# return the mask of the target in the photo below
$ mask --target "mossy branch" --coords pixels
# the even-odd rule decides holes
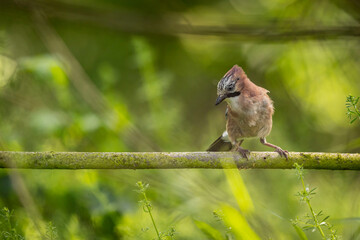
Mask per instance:
[[[295,162],[308,169],[354,170],[360,170],[360,154],[338,153],[305,153],[293,152],[289,153],[289,161],[281,157],[275,152],[252,152],[248,161],[235,152],[20,152],[0,151],[0,168],[18,168],[41,169],[166,169],[189,168],[197,168],[218,169],[222,168],[261,169],[292,169]]]

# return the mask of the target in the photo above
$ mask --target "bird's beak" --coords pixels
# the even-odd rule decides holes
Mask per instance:
[[[227,98],[227,95],[219,95],[216,100],[215,105],[216,105],[220,104],[223,100]]]

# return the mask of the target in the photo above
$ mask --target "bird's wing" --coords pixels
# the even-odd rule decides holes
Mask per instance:
[[[230,151],[232,149],[232,145],[228,137],[227,131],[225,131],[222,135],[213,142],[207,150],[208,151]]]
[[[213,142],[207,150],[208,151],[228,151],[232,149],[232,145],[229,139],[227,131],[224,131],[222,135]],[[227,106],[225,113],[225,117],[227,121],[228,115],[228,107]]]

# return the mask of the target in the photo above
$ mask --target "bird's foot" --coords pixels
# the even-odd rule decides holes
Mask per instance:
[[[240,147],[239,147],[235,150],[238,152],[239,152],[242,157],[247,159],[248,161],[248,156],[250,155],[250,151],[246,149],[244,149]]]
[[[284,150],[279,147],[277,147],[276,149],[275,147],[275,152],[280,153],[278,154],[282,157],[285,157],[287,161],[288,159],[288,151]]]

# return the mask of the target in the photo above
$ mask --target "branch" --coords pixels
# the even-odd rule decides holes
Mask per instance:
[[[89,24],[132,34],[149,34],[169,36],[187,35],[192,36],[214,36],[226,38],[235,38],[236,40],[265,41],[289,41],[303,39],[315,39],[319,40],[332,39],[336,39],[346,37],[360,37],[360,28],[357,24],[352,25],[334,26],[304,26],[298,22],[289,23],[287,20],[276,19],[270,20],[261,24],[229,25],[218,26],[214,25],[199,25],[191,23],[183,23],[184,18],[177,15],[172,15],[163,13],[155,17],[154,16],[116,10],[107,10],[56,1],[46,1],[42,0],[24,1],[2,0],[2,5],[7,8],[19,10],[23,10],[24,13],[35,10],[41,11],[43,15],[50,19],[58,19]]]
[[[239,154],[235,152],[121,152],[21,152],[0,151],[0,168],[18,168],[41,169],[165,169],[188,168],[205,168],[210,169],[233,168],[248,169],[246,168],[259,169],[292,169],[294,163],[302,164],[304,168],[311,169],[352,170],[360,170],[360,154],[338,153],[301,153],[295,152],[289,153],[289,160],[282,158],[275,152],[252,152],[248,160],[241,158]]]

